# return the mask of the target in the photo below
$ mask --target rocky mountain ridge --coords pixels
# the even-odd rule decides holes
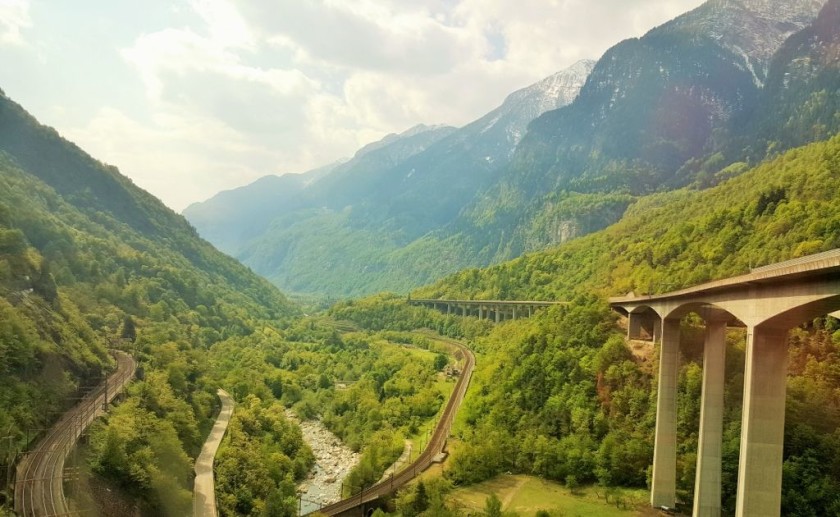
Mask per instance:
[[[635,199],[653,192],[684,187],[705,188],[789,147],[826,138],[838,129],[837,76],[831,41],[840,29],[826,14],[837,1],[712,0],[645,35],[616,44],[596,64],[581,63],[577,72],[568,71],[565,78],[553,77],[509,96],[500,108],[439,140],[361,186],[343,205],[322,203],[278,220],[237,256],[259,272],[290,290],[347,295],[386,289],[403,290],[454,270],[496,262],[572,239],[616,222]],[[563,92],[563,85],[582,86],[571,104],[546,112],[527,124],[524,136],[516,133],[520,123],[507,110],[527,118],[527,109],[545,107],[538,99],[550,92]],[[316,274],[314,270],[319,261],[335,275]],[[359,170],[348,172],[347,178],[373,178]]]
[[[467,202],[494,180],[499,169],[507,164],[527,125],[539,114],[571,102],[583,85],[594,62],[582,61],[535,84],[513,93],[496,110],[458,130],[442,126],[419,125],[400,134],[390,135],[359,150],[351,160],[334,166],[304,181],[290,175],[263,179],[254,184],[219,194],[206,202],[193,205],[183,212],[200,233],[224,250],[281,285],[289,285],[275,275],[281,267],[296,269],[287,260],[313,260],[318,254],[313,243],[321,235],[335,231],[327,240],[334,245],[357,232],[347,245],[364,243],[394,250],[453,220]],[[283,276],[301,278],[302,272]],[[365,269],[375,271],[369,264]]]

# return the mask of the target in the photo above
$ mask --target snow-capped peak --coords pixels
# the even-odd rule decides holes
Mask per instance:
[[[571,66],[544,79],[532,85],[512,93],[505,100],[501,106],[478,121],[481,125],[480,133],[485,133],[494,129],[501,129],[508,135],[507,140],[514,148],[524,134],[528,124],[533,120],[545,112],[563,107],[571,103],[577,96],[595,65],[595,61],[589,60],[581,60]]]

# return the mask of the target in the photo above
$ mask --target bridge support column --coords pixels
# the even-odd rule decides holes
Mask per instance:
[[[628,316],[628,330],[627,339],[641,339],[641,314],[630,313]]]
[[[627,335],[628,339],[638,340],[647,339],[654,341],[658,341],[659,337],[658,332],[659,317],[652,311],[647,311],[628,314],[628,331]]]
[[[512,319],[515,320],[517,319],[517,311],[516,306],[513,306],[512,309]]]
[[[655,507],[675,507],[676,499],[676,452],[677,396],[678,362],[680,335],[680,319],[667,319],[662,322],[662,337],[660,349],[655,437],[651,497],[651,504]]]
[[[692,515],[696,517],[719,517],[721,513],[721,458],[724,399],[724,379],[726,344],[726,320],[719,317],[710,317],[706,319],[700,423],[695,484],[694,505]]]
[[[787,362],[787,329],[757,327],[748,327],[739,467],[736,516],[754,516],[771,517],[780,515]]]
[[[495,311],[495,322],[498,323],[501,321],[500,307],[496,306]]]

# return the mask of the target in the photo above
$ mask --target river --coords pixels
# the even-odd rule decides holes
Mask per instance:
[[[332,433],[319,421],[301,421],[288,409],[285,416],[300,426],[304,439],[313,451],[315,458],[315,464],[307,479],[297,487],[300,498],[300,516],[318,510],[322,506],[336,502],[341,499],[341,489],[342,483],[351,470],[359,462],[359,455],[344,445],[338,437]]]

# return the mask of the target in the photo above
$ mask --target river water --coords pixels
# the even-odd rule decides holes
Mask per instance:
[[[301,421],[288,409],[285,414],[289,419],[298,424],[302,431],[303,437],[314,453],[315,459],[315,464],[307,479],[297,487],[299,496],[300,516],[317,510],[321,507],[341,500],[341,484],[351,470],[359,461],[359,455],[347,447],[319,421]]]

